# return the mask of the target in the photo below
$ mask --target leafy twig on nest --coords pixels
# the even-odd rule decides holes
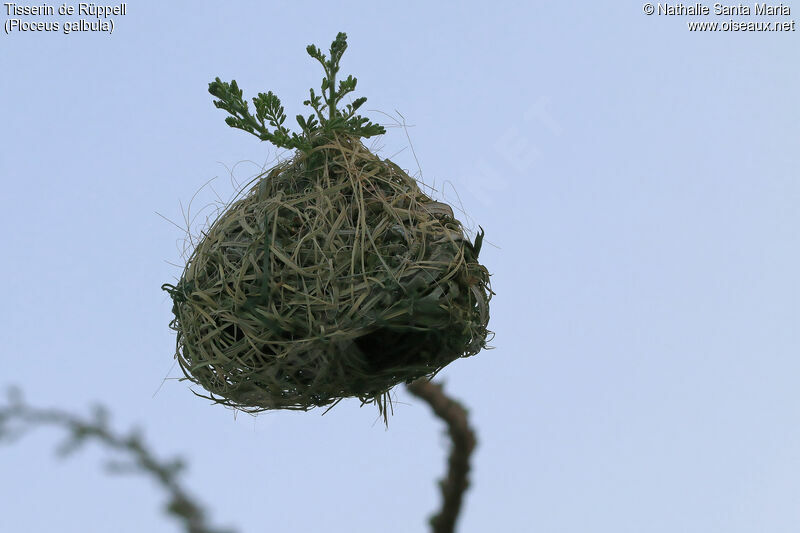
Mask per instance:
[[[408,385],[408,390],[415,396],[427,402],[435,414],[447,424],[449,435],[452,441],[446,476],[439,482],[443,500],[440,511],[431,517],[430,522],[433,533],[453,533],[462,505],[464,494],[469,485],[470,457],[476,445],[475,431],[469,425],[467,411],[462,405],[445,394],[442,385],[431,382],[424,378],[415,381]]]
[[[322,64],[325,73],[321,86],[321,94],[317,95],[314,90],[310,88],[310,98],[303,103],[315,111],[307,117],[297,114],[296,119],[302,131],[300,135],[287,129],[283,124],[286,118],[280,99],[273,92],[261,93],[252,99],[257,114],[252,115],[236,81],[224,82],[218,77],[209,84],[209,93],[219,99],[214,101],[215,106],[228,112],[231,116],[225,118],[229,126],[246,131],[281,148],[296,149],[307,152],[313,148],[316,142],[324,138],[322,134],[336,132],[348,133],[356,137],[369,137],[385,133],[383,126],[371,123],[368,119],[354,114],[367,101],[365,97],[358,98],[341,110],[336,107],[345,95],[355,90],[358,80],[350,75],[336,86],[340,60],[347,47],[346,34],[340,31],[330,47],[330,59],[312,44],[307,47],[308,54]]]
[[[132,457],[129,463],[112,462],[108,465],[111,472],[140,472],[153,477],[168,494],[167,512],[181,521],[187,533],[232,533],[232,530],[214,529],[208,524],[203,508],[193,500],[180,484],[178,478],[184,466],[180,459],[160,460],[146,446],[140,434],[134,431],[127,435],[115,434],[109,426],[107,412],[101,407],[95,407],[92,419],[84,419],[58,409],[41,409],[26,405],[18,391],[12,390],[9,394],[8,405],[0,405],[0,441],[13,441],[39,426],[56,426],[65,429],[69,434],[67,440],[57,449],[60,455],[65,456],[75,451],[89,441],[95,441],[117,452]]]

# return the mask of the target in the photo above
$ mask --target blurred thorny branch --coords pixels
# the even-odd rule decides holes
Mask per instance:
[[[167,495],[166,512],[179,520],[187,533],[235,533],[232,529],[215,528],[208,524],[205,508],[191,497],[181,484],[179,478],[186,465],[179,459],[160,460],[150,449],[139,432],[134,429],[127,434],[117,433],[109,425],[109,415],[103,407],[95,406],[90,417],[82,418],[62,410],[37,408],[27,404],[19,390],[11,388],[8,393],[6,405],[0,405],[0,444],[15,442],[29,432],[41,426],[55,426],[67,431],[67,437],[56,450],[64,458],[91,441],[101,445],[124,457],[124,461],[113,460],[106,465],[111,473],[141,473],[154,479]],[[469,484],[470,456],[476,444],[475,434],[468,422],[467,411],[460,403],[447,396],[440,385],[421,378],[407,386],[412,394],[428,403],[435,415],[446,423],[452,443],[446,476],[439,483],[443,499],[441,509],[429,520],[433,533],[454,533],[464,494]]]
[[[13,389],[9,392],[7,405],[0,407],[0,442],[14,442],[31,430],[41,426],[56,426],[67,431],[67,437],[57,449],[58,455],[67,456],[89,442],[94,441],[126,457],[128,462],[113,461],[108,463],[108,470],[114,473],[138,472],[154,478],[168,495],[167,513],[181,521],[186,533],[233,533],[233,530],[215,528],[208,525],[204,508],[191,497],[178,481],[184,465],[180,459],[160,460],[152,453],[139,432],[135,430],[126,435],[115,433],[109,426],[107,411],[101,407],[95,407],[90,418],[82,418],[61,410],[36,408],[26,404],[18,390]]]
[[[407,385],[412,394],[428,403],[435,415],[446,423],[452,444],[448,461],[448,471],[439,484],[443,500],[440,511],[431,517],[430,522],[433,533],[453,533],[462,505],[464,495],[469,485],[470,457],[477,443],[474,430],[469,425],[467,410],[458,402],[449,397],[443,390],[442,385],[422,379]]]

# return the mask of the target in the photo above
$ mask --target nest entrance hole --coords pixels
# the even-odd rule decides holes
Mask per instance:
[[[411,361],[419,358],[421,350],[428,353],[434,340],[430,332],[426,331],[404,330],[398,330],[383,327],[355,339],[354,343],[363,354],[370,369],[378,372],[387,371],[393,368],[405,366]]]

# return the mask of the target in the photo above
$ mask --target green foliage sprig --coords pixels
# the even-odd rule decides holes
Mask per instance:
[[[310,56],[320,62],[325,72],[321,86],[321,94],[316,94],[313,88],[310,89],[310,98],[302,102],[315,111],[307,116],[297,115],[296,120],[301,129],[301,134],[291,131],[283,125],[286,119],[284,109],[278,97],[272,92],[260,93],[252,99],[255,109],[255,115],[251,114],[247,103],[235,80],[224,82],[218,77],[209,84],[209,93],[219,99],[214,101],[215,106],[228,112],[231,116],[225,118],[229,126],[246,131],[281,148],[296,149],[306,152],[325,140],[326,134],[341,132],[365,138],[385,133],[385,128],[355,113],[367,101],[365,97],[356,98],[343,109],[337,108],[343,97],[356,89],[357,79],[350,74],[336,85],[340,60],[347,47],[346,34],[340,31],[331,45],[329,59],[315,45],[309,45],[306,50]]]

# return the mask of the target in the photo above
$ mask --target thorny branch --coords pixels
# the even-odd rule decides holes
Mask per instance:
[[[421,379],[408,384],[408,390],[414,395],[428,403],[436,415],[446,423],[452,444],[448,461],[448,473],[439,483],[443,499],[440,511],[431,517],[430,522],[433,533],[453,533],[462,505],[464,494],[469,485],[470,457],[476,445],[475,431],[469,426],[467,410],[458,402],[450,398],[443,390],[442,385]]]
[[[203,507],[192,499],[180,484],[178,478],[185,465],[179,460],[160,460],[154,456],[136,430],[125,436],[114,433],[108,424],[108,415],[102,407],[96,407],[92,419],[86,419],[55,409],[42,409],[31,407],[24,402],[18,391],[11,390],[7,405],[0,406],[0,441],[14,441],[38,426],[58,426],[68,431],[68,438],[58,449],[59,455],[68,455],[89,441],[95,441],[130,458],[130,463],[109,462],[109,469],[113,472],[140,472],[153,477],[168,495],[167,512],[181,521],[187,533],[234,533],[230,530],[213,528],[208,524]]]
[[[91,419],[85,419],[57,409],[41,409],[27,405],[18,391],[13,389],[9,392],[7,405],[0,405],[0,443],[14,441],[38,426],[58,426],[68,431],[68,439],[57,449],[60,455],[68,455],[89,441],[95,441],[132,459],[128,464],[109,463],[112,472],[139,472],[153,477],[168,495],[167,512],[180,520],[186,533],[233,533],[233,531],[214,528],[208,525],[204,508],[192,498],[177,480],[185,465],[179,460],[159,460],[149,449],[138,432],[134,431],[127,435],[116,434],[109,426],[107,412],[101,407],[96,407]],[[421,378],[407,386],[411,393],[429,404],[435,414],[446,423],[452,443],[446,476],[440,483],[443,500],[441,510],[430,519],[433,533],[454,533],[456,522],[462,506],[463,496],[469,485],[470,456],[476,445],[475,433],[468,423],[467,411],[462,405],[445,394],[441,385]]]

